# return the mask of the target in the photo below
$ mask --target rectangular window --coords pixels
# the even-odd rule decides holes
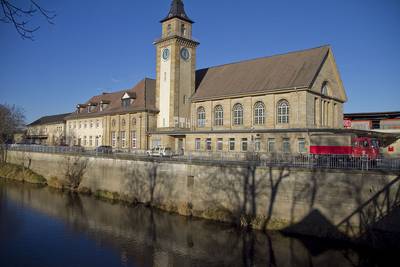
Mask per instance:
[[[285,138],[284,140],[283,138],[283,149],[282,147],[283,153],[289,153],[291,152],[290,147],[290,139]]]
[[[235,149],[235,138],[230,138],[229,141],[229,149],[230,151],[234,151]]]
[[[97,119],[96,124],[96,128],[99,128],[99,121]]]
[[[200,138],[196,138],[195,141],[195,150],[197,150],[197,151],[201,149],[201,139]]]
[[[95,140],[95,147],[98,147],[99,145],[99,137],[96,137]]]
[[[241,150],[244,151],[244,152],[248,150],[248,139],[246,138],[242,138],[241,145]]]
[[[212,149],[212,142],[211,138],[207,138],[209,139],[206,139],[206,149],[207,151],[211,151]]]
[[[124,148],[126,147],[126,136],[125,131],[121,131],[120,134],[121,143],[121,147]]]
[[[152,148],[158,147],[161,146],[161,140],[159,139],[153,139],[152,142]]]
[[[271,153],[275,153],[275,139],[273,138],[269,138],[268,141],[268,152]]]
[[[94,137],[90,136],[89,139],[89,146],[92,147],[93,145],[93,139],[92,138]]]
[[[129,99],[123,99],[122,101],[122,105],[124,108],[128,108],[130,106],[131,102],[131,100]]]
[[[93,121],[90,121],[90,128],[93,128]]]
[[[84,136],[83,145],[86,146],[87,146],[87,138],[88,137]]]
[[[115,147],[116,145],[116,132],[111,132],[112,140],[112,146]]]
[[[135,149],[137,148],[137,142],[136,131],[132,131],[131,134],[132,148]]]
[[[257,139],[259,138],[255,139],[255,141],[254,148],[256,152],[259,152],[261,149],[261,139]]]
[[[305,139],[303,138],[299,138],[298,141],[298,145],[299,153],[305,153],[307,152]]]
[[[223,139],[222,138],[218,138],[217,141],[217,149],[218,151],[222,151],[223,149]]]

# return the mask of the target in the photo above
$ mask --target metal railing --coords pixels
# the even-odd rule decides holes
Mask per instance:
[[[370,159],[367,157],[352,157],[345,155],[323,155],[293,154],[274,154],[247,152],[248,153],[226,152],[185,152],[184,155],[176,155],[172,157],[157,157],[158,160],[169,161],[178,161],[191,162],[195,161],[225,164],[226,163],[249,164],[268,167],[287,167],[317,169],[344,169],[365,170],[400,171],[400,158],[388,158]],[[7,145],[7,150],[17,151],[46,153],[69,154],[75,154],[108,158],[135,159],[156,158],[154,157],[149,157],[145,150],[121,151],[115,151],[111,153],[102,153],[95,150],[86,150],[81,147],[55,146],[25,145]]]

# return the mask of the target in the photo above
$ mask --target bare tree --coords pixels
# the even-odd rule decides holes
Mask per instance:
[[[1,9],[0,14],[0,21],[4,23],[9,23],[13,25],[20,36],[24,39],[34,40],[34,33],[40,29],[40,26],[30,26],[31,19],[33,18],[35,14],[38,14],[45,18],[48,23],[53,25],[56,14],[52,11],[46,10],[39,4],[34,0],[27,0],[29,6],[28,8],[20,7],[15,4],[10,0],[0,0]]]
[[[15,106],[10,106],[6,104],[4,105],[0,104],[0,163],[6,162],[6,157],[7,153],[5,144],[6,143],[13,138],[13,134],[22,129],[24,122],[25,118],[24,113],[22,109]]]
[[[88,166],[88,159],[84,157],[77,155],[75,156],[67,156],[65,159],[65,168],[64,166],[65,173],[65,177],[67,181],[69,184],[70,189],[73,191],[77,191],[81,183]]]
[[[4,144],[6,141],[11,140],[14,133],[23,128],[25,119],[24,113],[22,109],[14,105],[12,106],[5,104],[4,105],[0,104],[0,144]]]

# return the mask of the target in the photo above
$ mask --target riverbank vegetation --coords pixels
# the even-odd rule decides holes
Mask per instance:
[[[0,177],[4,178],[9,179],[36,184],[44,185],[48,185],[46,179],[42,176],[20,165],[18,165],[7,163],[1,163],[0,166]]]

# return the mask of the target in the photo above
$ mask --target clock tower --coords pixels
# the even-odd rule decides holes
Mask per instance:
[[[168,128],[172,129],[181,128],[190,128],[191,124],[190,117],[190,98],[195,91],[196,48],[200,44],[192,39],[192,24],[194,23],[186,14],[182,0],[173,0],[168,15],[161,21],[162,25],[162,37],[154,43],[157,51],[156,78],[156,105],[160,112],[157,119],[157,128]]]

